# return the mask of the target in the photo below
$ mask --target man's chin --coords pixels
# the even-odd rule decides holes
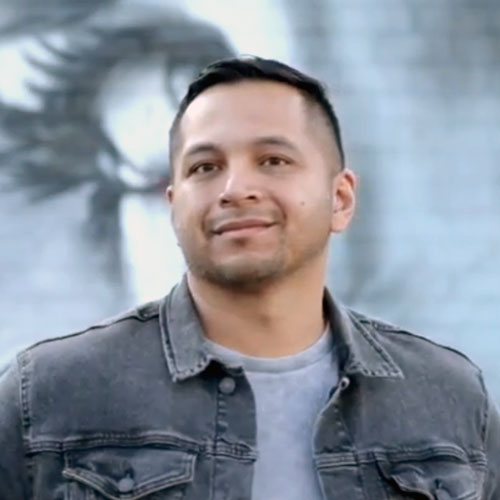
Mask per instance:
[[[282,263],[274,261],[270,262],[257,261],[247,262],[229,263],[222,265],[215,266],[211,269],[205,269],[205,278],[217,285],[230,288],[247,289],[249,290],[259,288],[279,278],[284,271]]]

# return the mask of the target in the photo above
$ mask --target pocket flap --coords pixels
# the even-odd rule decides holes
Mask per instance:
[[[139,499],[154,492],[162,490],[172,486],[189,482],[193,479],[196,454],[173,449],[149,448],[106,447],[87,450],[83,450],[67,452],[65,456],[65,467],[63,471],[64,477],[74,480],[91,488],[110,500],[116,500]]]
[[[449,500],[453,499],[464,500],[477,498],[477,479],[474,469],[470,464],[459,459],[457,457],[443,454],[430,457],[420,460],[401,461],[379,460],[378,465],[383,476],[392,484],[396,485],[400,491],[408,493],[418,493],[429,499]]]

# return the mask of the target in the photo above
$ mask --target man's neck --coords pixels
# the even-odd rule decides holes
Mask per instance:
[[[239,293],[233,289],[227,289],[200,279],[188,273],[188,284],[201,320],[206,337],[219,344],[247,355],[262,357],[277,357],[295,354],[314,344],[324,331],[326,325],[323,314],[323,303],[324,283],[320,276],[313,276],[306,280],[294,276],[284,282],[268,286],[254,293]]]

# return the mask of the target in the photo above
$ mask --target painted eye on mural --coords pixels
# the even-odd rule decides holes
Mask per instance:
[[[166,184],[168,177],[168,129],[178,104],[190,80],[210,61],[232,55],[233,51],[218,28],[189,17],[174,15],[170,18],[164,14],[161,18],[150,15],[143,19],[129,19],[127,23],[103,27],[88,22],[71,30],[59,29],[58,44],[50,40],[50,36],[39,37],[37,46],[25,56],[36,80],[42,76],[44,84],[28,82],[30,91],[38,101],[38,110],[3,104],[3,127],[10,143],[2,155],[8,159],[9,171],[17,187],[27,187],[34,198],[44,198],[90,181],[97,189],[110,186],[119,191],[153,190]]]

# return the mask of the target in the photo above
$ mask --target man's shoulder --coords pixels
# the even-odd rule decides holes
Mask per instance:
[[[22,410],[33,427],[33,437],[46,433],[56,436],[64,428],[72,428],[75,433],[87,425],[89,417],[88,409],[96,407],[100,409],[122,404],[132,406],[134,399],[150,380],[163,380],[166,385],[169,379],[163,376],[168,372],[163,351],[163,339],[158,319],[161,301],[142,305],[95,324],[81,331],[41,341],[19,353],[8,378],[18,384]],[[64,420],[61,428],[57,426]]]
[[[95,323],[83,329],[62,335],[44,339],[28,347],[19,353],[19,358],[44,357],[56,358],[69,352],[73,353],[84,352],[93,346],[99,345],[102,350],[115,342],[124,343],[128,341],[127,337],[134,336],[139,330],[143,330],[145,325],[157,327],[161,300],[148,302],[129,309]]]
[[[430,376],[433,372],[438,376],[449,376],[456,377],[457,382],[465,380],[481,381],[481,371],[475,363],[465,354],[458,349],[438,342],[428,337],[376,317],[372,317],[348,308],[348,313],[354,321],[363,326],[390,355],[404,372],[410,372],[424,370]]]

